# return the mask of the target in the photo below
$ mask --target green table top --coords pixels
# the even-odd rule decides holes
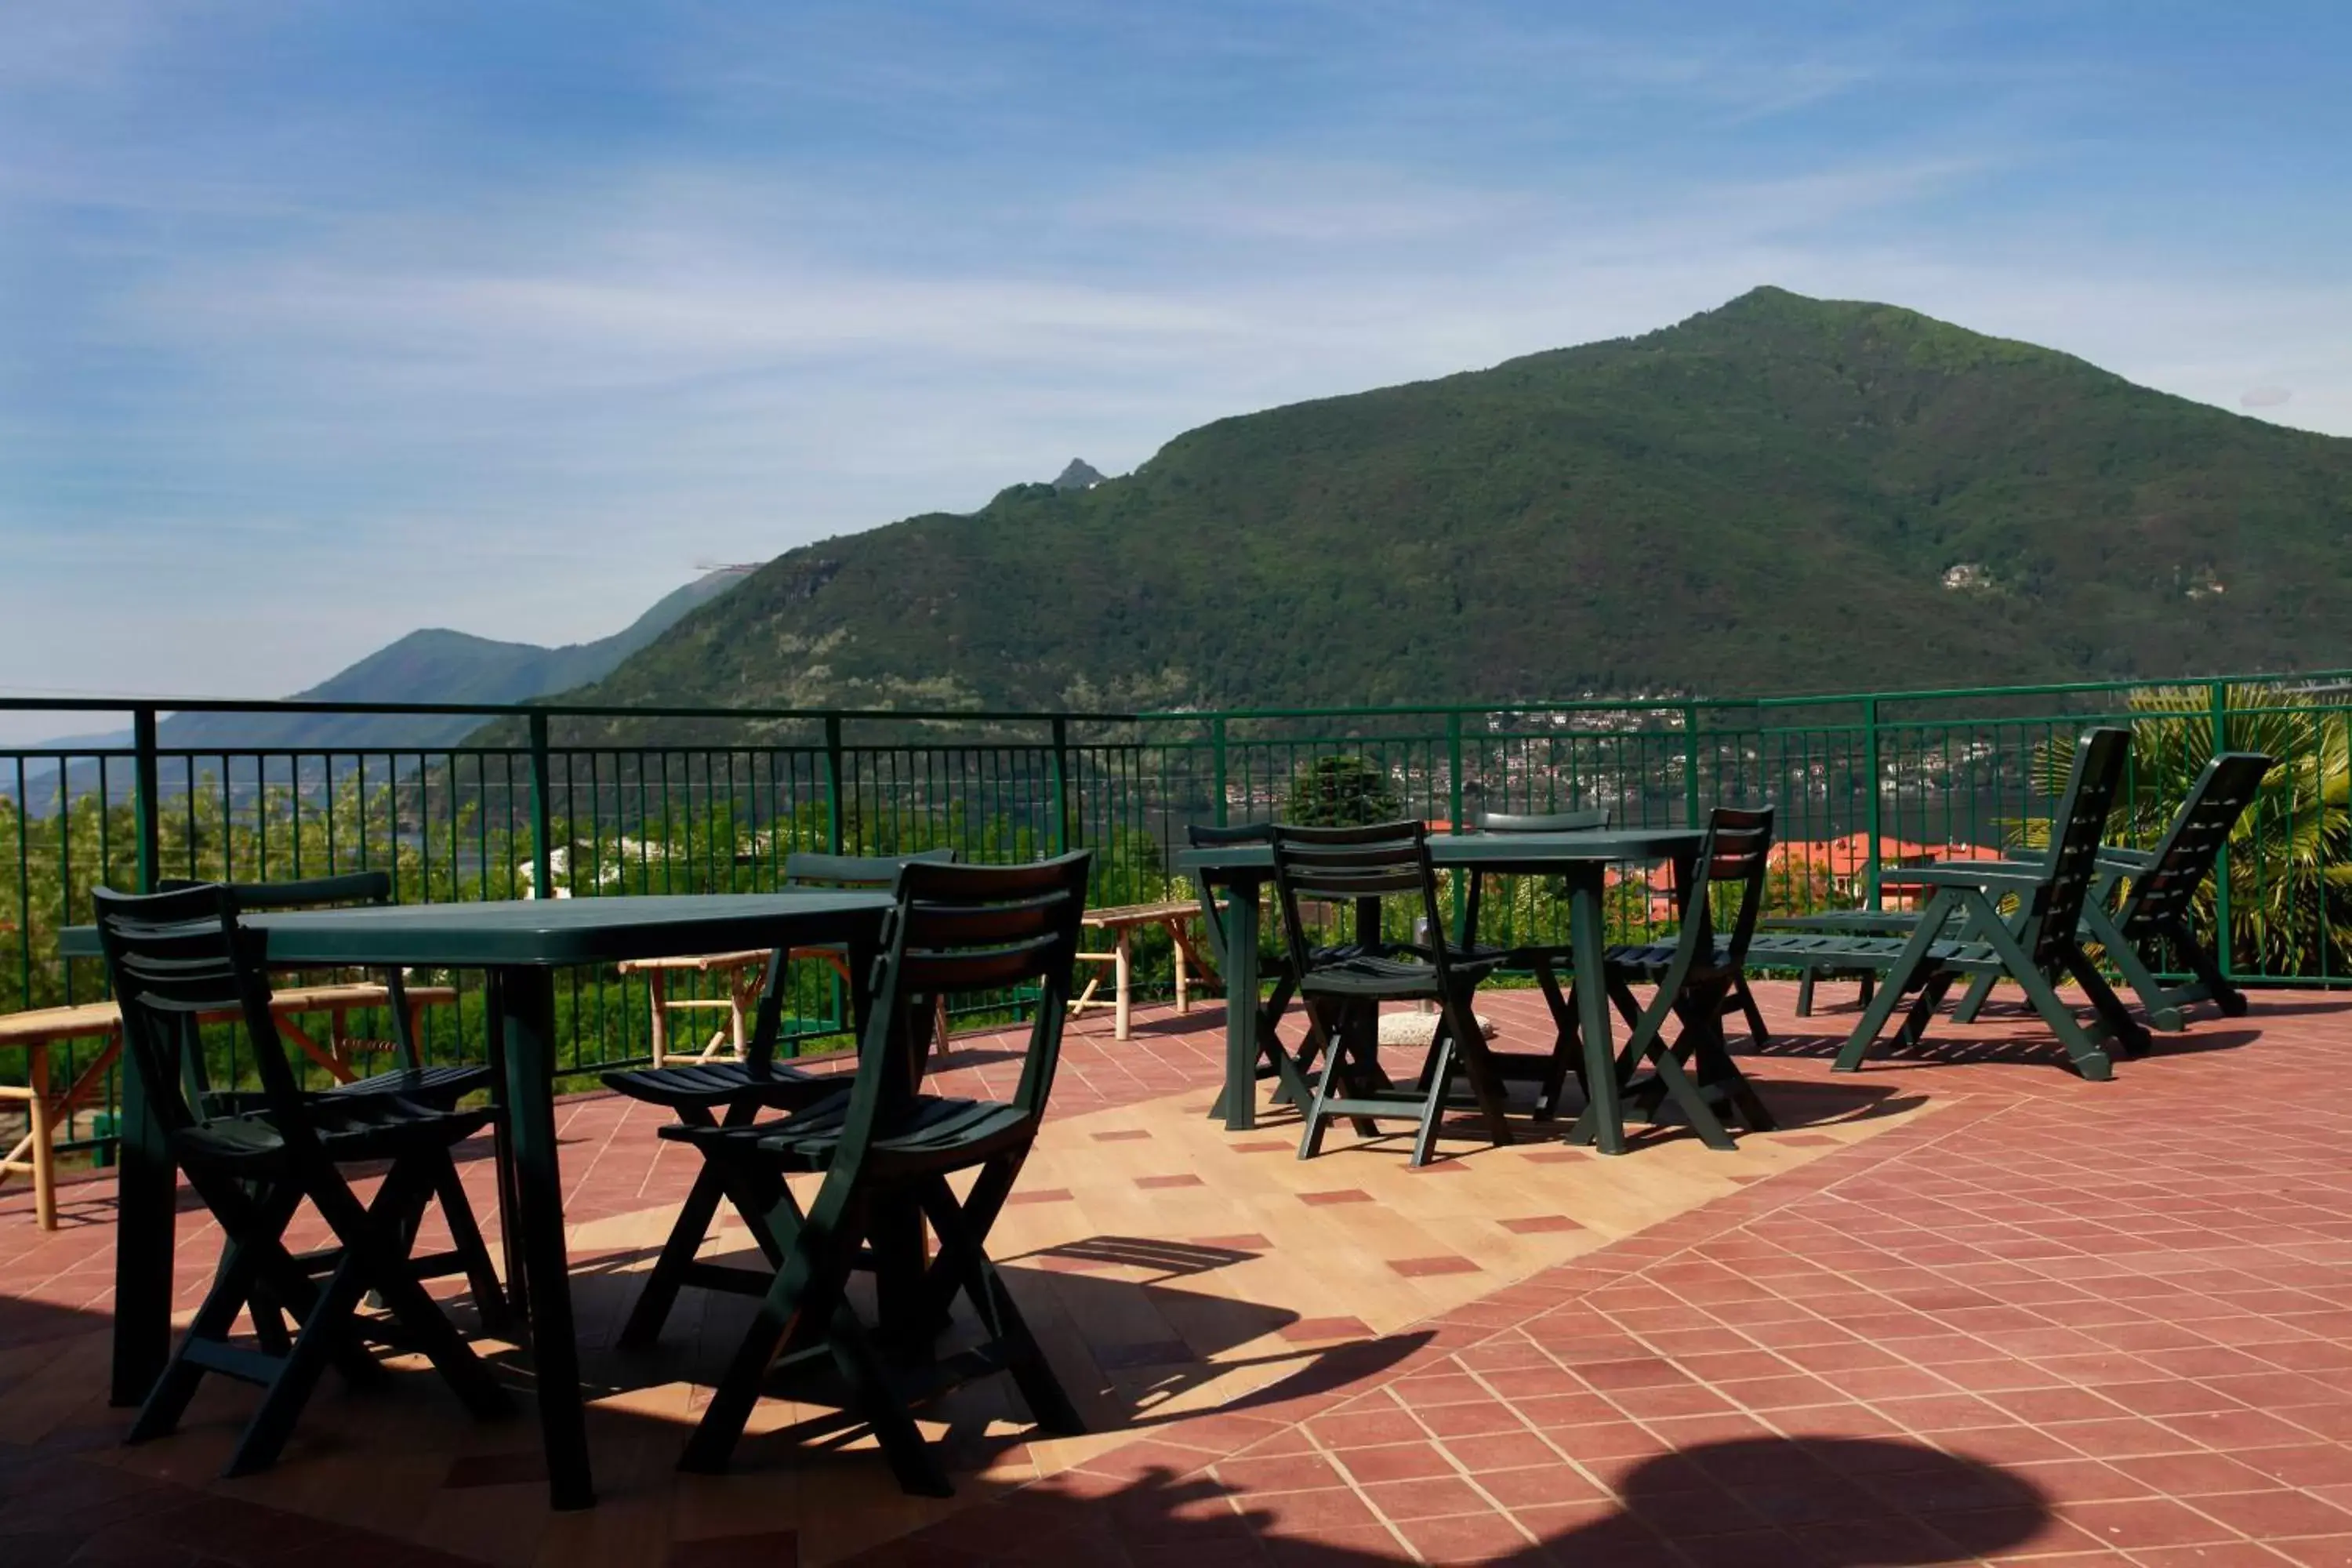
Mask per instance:
[[[1504,874],[1542,874],[1586,864],[1652,860],[1695,853],[1705,835],[1700,829],[1661,827],[1598,829],[1559,833],[1433,835],[1428,839],[1433,863],[1441,868],[1463,868]],[[1265,880],[1272,877],[1273,860],[1269,844],[1247,844],[1183,850],[1175,858],[1180,871],[1208,872],[1220,880]]]
[[[588,899],[397,905],[336,910],[253,913],[244,923],[266,935],[268,963],[289,968],[399,965],[433,967],[560,966],[839,941],[861,925],[877,928],[894,901],[888,893],[812,889],[762,894],[595,897]],[[60,952],[68,958],[101,955],[95,926],[76,926],[60,932]]]

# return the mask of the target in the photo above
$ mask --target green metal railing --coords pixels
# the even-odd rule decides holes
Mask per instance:
[[[2074,734],[2092,721],[2135,727],[2135,767],[2116,831],[2137,843],[2153,839],[2212,746],[2270,750],[2282,763],[2242,832],[2214,893],[2225,961],[2242,980],[2328,984],[2345,978],[2352,931],[2352,842],[2347,820],[2352,679],[2330,674],[1729,700],[1684,698],[1490,706],[1118,714],[128,701],[0,699],[0,710],[57,712],[63,729],[128,712],[127,745],[0,750],[0,1012],[101,996],[99,965],[58,957],[58,928],[87,920],[94,886],[149,887],[164,875],[268,879],[383,867],[405,900],[772,889],[795,849],[875,854],[951,844],[972,860],[1014,860],[1082,846],[1097,851],[1092,899],[1122,904],[1169,896],[1186,824],[1282,818],[1319,764],[1342,757],[1357,809],[1409,814],[1458,826],[1478,808],[1536,810],[1604,805],[1624,824],[1696,822],[1716,801],[1777,804],[1782,851],[1770,888],[1779,910],[1874,901],[1889,854],[2029,842]],[[477,717],[484,727],[460,744],[313,747],[173,745],[164,714],[363,714],[382,723]],[[649,1049],[648,998],[634,977],[573,973],[559,998],[567,1072],[644,1060]],[[1540,879],[1498,887],[1486,901],[1499,937],[1563,934],[1564,909]],[[480,1050],[479,977],[454,973],[459,1005],[428,1014],[425,1047],[439,1059]],[[1671,904],[1637,868],[1615,887],[1612,937],[1654,931]],[[793,1001],[801,1035],[818,1042],[838,1029],[840,999],[830,978],[808,975]],[[1139,973],[1164,981],[1168,955],[1147,942]]]

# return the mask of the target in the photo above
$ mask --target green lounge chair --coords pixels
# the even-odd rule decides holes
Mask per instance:
[[[2105,727],[2088,731],[2078,741],[2066,789],[2053,819],[2051,848],[2036,860],[1940,864],[1913,868],[1905,878],[1935,890],[1904,938],[1830,932],[1770,934],[1750,944],[1750,961],[1765,966],[1881,969],[1885,981],[1836,1056],[1836,1071],[1857,1071],[1905,995],[1918,994],[1897,1036],[1901,1045],[1916,1046],[1943,998],[1961,978],[2004,977],[2019,984],[2063,1047],[2070,1065],[2084,1078],[2102,1081],[2112,1076],[2109,1039],[2133,1056],[2147,1049],[2147,1037],[2082,948],[2082,917],[2097,875],[2100,837],[2129,759],[2130,733]],[[2062,973],[2072,975],[2089,995],[2095,1016],[2087,1026],[2056,993],[2051,978]],[[2001,916],[1997,901],[2011,896],[2019,901],[2015,925]],[[1950,932],[1955,918],[1964,922],[1958,937]]]
[[[2247,999],[2224,975],[2213,952],[2200,938],[2191,921],[2195,900],[2275,760],[2263,753],[2228,752],[2214,756],[2199,775],[2156,848],[2146,852],[2109,847],[2099,851],[2097,878],[2083,913],[2084,937],[2097,943],[2134,992],[2151,1027],[2171,1033],[2186,1027],[2188,1005],[2211,1000],[2226,1016],[2243,1016]],[[1990,991],[1993,976],[1978,976],[1954,1014],[1956,1021],[1972,1022]],[[2175,957],[2191,976],[2186,984],[2168,984],[2160,976]],[[2125,886],[2119,902],[2113,898],[2118,882]]]

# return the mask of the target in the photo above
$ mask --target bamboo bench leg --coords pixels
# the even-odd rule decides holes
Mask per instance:
[[[30,1130],[33,1137],[32,1161],[37,1221],[42,1231],[55,1231],[58,1227],[55,1190],[56,1182],[54,1136],[49,1099],[49,1066],[47,1049],[37,1049],[29,1054],[28,1073]]]
[[[1118,935],[1115,951],[1115,1040],[1125,1041],[1130,1038],[1131,1005],[1130,987],[1131,965],[1131,942],[1129,931],[1122,927]]]

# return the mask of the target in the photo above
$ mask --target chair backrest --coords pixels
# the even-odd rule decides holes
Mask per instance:
[[[901,867],[909,863],[951,864],[959,854],[954,847],[939,847],[894,856],[851,856],[797,851],[786,857],[783,881],[786,887],[835,889],[845,890],[888,890],[894,888]],[[770,953],[745,1049],[745,1066],[753,1074],[765,1077],[772,1072],[782,1030],[785,994],[790,984],[789,953],[781,949]]]
[[[1774,828],[1774,808],[1751,809],[1719,806],[1713,809],[1696,859],[1691,887],[1682,889],[1682,921],[1675,962],[1662,989],[1676,989],[1691,969],[1711,966],[1730,888],[1739,888],[1738,907],[1727,931],[1727,967],[1735,972],[1742,966],[1761,909]]]
[[[1605,830],[1611,824],[1611,809],[1605,806],[1568,811],[1530,814],[1498,813],[1479,809],[1471,818],[1480,831],[1496,834],[1549,834]],[[1461,940],[1465,946],[1477,942],[1486,877],[1473,870],[1456,872],[1466,880],[1466,893],[1463,905]]]
[[[888,1111],[905,1103],[914,1086],[907,1064],[920,1061],[925,1040],[909,1033],[925,1027],[913,1001],[1034,984],[1038,990],[1021,1076],[1010,1101],[1031,1124],[1043,1116],[1056,1073],[1092,857],[1083,850],[1044,861],[1011,866],[962,866],[929,859],[910,861],[899,871],[873,976],[873,997],[836,1166],[856,1163]]]
[[[152,895],[128,895],[100,888],[94,894],[99,935],[121,1016],[124,1050],[149,1104],[167,1132],[184,1131],[208,1118],[188,1088],[197,1078],[188,1058],[201,1055],[200,1017],[226,1014],[240,1016],[251,1043],[273,1118],[290,1126],[307,1126],[301,1091],[272,1017],[268,988],[253,933],[239,924],[235,889],[217,884],[197,884]]]
[[[229,889],[239,912],[269,911],[388,905],[394,901],[394,882],[389,871],[378,869],[274,882],[229,882],[219,884]],[[387,991],[387,1009],[391,1017],[394,1047],[403,1068],[415,1072],[422,1066],[402,973],[396,965],[381,970],[381,979]],[[157,890],[168,892],[205,885],[198,880],[165,878],[158,880]],[[200,1084],[202,1063],[194,1063]]]
[[[1423,821],[1409,819],[1342,827],[1275,825],[1272,831],[1276,889],[1291,959],[1300,977],[1309,973],[1313,945],[1307,935],[1300,901],[1318,900],[1377,908],[1390,899],[1403,899],[1412,905],[1412,914],[1431,934],[1430,952],[1443,979],[1448,948],[1437,907],[1434,875]],[[1381,940],[1379,926],[1359,920],[1359,943],[1379,944]]]
[[[2035,964],[2048,969],[2061,963],[2076,940],[2076,928],[2097,870],[2096,860],[2105,826],[2130,758],[2130,731],[2119,728],[2105,727],[2087,731],[2077,739],[2067,784],[2052,817],[2044,879],[2026,911],[2034,923],[2031,955]]]
[[[2117,923],[2125,936],[2137,940],[2186,921],[2198,889],[2210,873],[2275,760],[2264,753],[2230,752],[2214,756],[2201,772],[2143,870],[2134,873]]]
[[[1604,806],[1579,810],[1529,814],[1512,814],[1481,811],[1473,819],[1480,831],[1501,834],[1551,833],[1605,830],[1611,824],[1611,808]]]
[[[835,855],[819,852],[794,852],[786,858],[783,879],[787,886],[838,888],[847,889],[890,889],[895,886],[900,867],[910,863],[944,864],[956,862],[958,852],[954,847],[940,847],[897,855],[866,856]]]

